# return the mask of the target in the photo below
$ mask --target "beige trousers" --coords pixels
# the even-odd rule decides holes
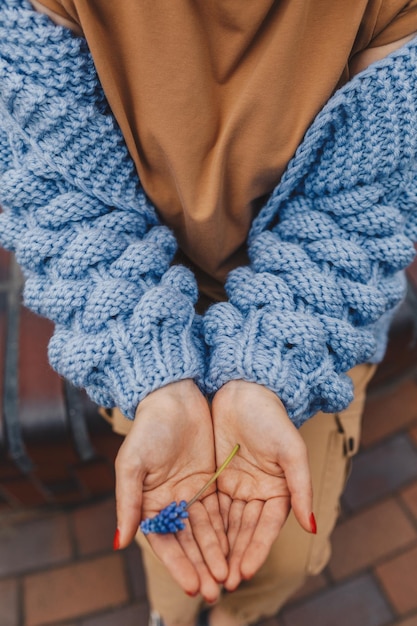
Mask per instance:
[[[339,511],[339,502],[349,472],[351,459],[358,449],[362,416],[366,387],[377,367],[365,363],[354,368],[349,373],[355,386],[355,397],[348,409],[338,414],[318,413],[303,425],[300,431],[307,445],[314,492],[314,510],[318,529],[317,536],[303,531],[291,513],[271,550],[268,559],[252,579],[244,582],[232,593],[222,593],[219,603],[224,610],[238,617],[240,621],[250,623],[275,614],[284,604],[303,584],[308,576],[318,574],[328,562],[330,555],[330,535],[335,525]],[[202,598],[191,598],[184,593],[152,551],[142,533],[138,533],[137,541],[141,548],[147,579],[148,596],[151,608],[171,623],[192,622],[202,607]],[[113,429],[122,434],[126,434],[130,424],[116,408],[113,413]]]

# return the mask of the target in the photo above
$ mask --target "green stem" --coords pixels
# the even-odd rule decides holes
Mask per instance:
[[[216,471],[212,477],[209,480],[199,491],[187,504],[185,508],[187,509],[198,500],[205,491],[216,481],[218,477],[229,464],[239,450],[240,446],[239,444],[236,444],[232,451],[220,467]]]

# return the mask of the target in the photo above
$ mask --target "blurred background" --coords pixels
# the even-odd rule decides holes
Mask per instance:
[[[137,546],[115,554],[111,548],[115,529],[114,478],[113,462],[121,442],[85,395],[60,378],[47,364],[46,347],[53,325],[21,307],[22,276],[11,256],[0,249],[0,626],[146,626],[148,618],[144,577]],[[408,271],[409,293],[392,326],[388,352],[372,383],[365,411],[361,448],[353,463],[353,468],[342,503],[341,517],[333,538],[333,553],[329,565],[321,575],[311,579],[279,616],[262,622],[266,626],[417,626],[417,261]]]

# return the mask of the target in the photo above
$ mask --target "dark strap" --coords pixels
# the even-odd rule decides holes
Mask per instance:
[[[407,301],[410,307],[411,315],[413,322],[413,329],[412,346],[415,346],[417,343],[417,284],[412,281],[410,277],[408,279]]]
[[[92,444],[87,427],[85,412],[80,391],[65,379],[64,384],[64,395],[66,412],[75,447],[78,454],[82,461],[89,461],[97,456],[96,452]]]
[[[33,464],[29,457],[23,440],[22,431],[19,419],[19,379],[18,374],[19,352],[19,329],[21,298],[21,293],[23,281],[18,267],[13,257],[10,257],[10,284],[7,295],[7,314],[5,350],[4,395],[3,402],[4,426],[8,451],[12,459],[23,473],[30,473],[33,469]]]

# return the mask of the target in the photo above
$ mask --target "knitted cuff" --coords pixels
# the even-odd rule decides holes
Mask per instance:
[[[208,369],[205,380],[207,393],[213,394],[229,380],[240,379],[260,384],[274,391],[284,404],[290,418],[297,427],[318,411],[336,412],[346,408],[353,398],[352,383],[348,376],[336,373],[332,356],[326,346],[327,332],[321,319],[313,319],[300,312],[280,310],[274,310],[270,307],[252,309],[246,316],[230,303],[222,304],[210,308],[204,319],[205,338],[211,349]],[[372,353],[375,344],[369,334],[365,339],[367,344],[357,342],[364,355]]]
[[[118,316],[88,333],[82,330],[57,326],[49,345],[48,355],[52,366],[76,385],[85,389],[91,398],[100,405],[107,407],[118,406],[128,418],[133,419],[137,405],[147,394],[167,384],[188,378],[193,379],[201,387],[204,373],[204,352],[201,341],[197,334],[194,306],[195,295],[193,281],[185,268],[173,267],[164,276],[159,286],[150,289],[138,302],[129,316]],[[31,305],[30,291],[26,289],[27,305]],[[97,306],[107,305],[101,301]],[[190,292],[185,293],[187,286]]]

